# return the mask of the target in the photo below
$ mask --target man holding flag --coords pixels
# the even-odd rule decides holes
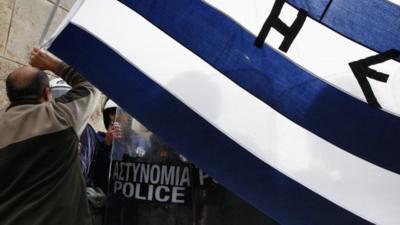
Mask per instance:
[[[79,161],[78,145],[80,136],[94,109],[100,93],[73,69],[56,57],[38,49],[34,49],[31,55],[30,62],[32,66],[28,66],[17,69],[8,76],[6,82],[7,94],[11,104],[5,111],[1,112],[0,121],[1,130],[6,131],[0,140],[0,224],[7,225],[41,225],[48,224],[69,225],[73,224],[88,225],[92,224],[85,192],[85,185]],[[50,70],[65,80],[68,84],[72,86],[72,90],[59,98],[53,99],[49,87],[49,81],[47,75],[43,70]]]

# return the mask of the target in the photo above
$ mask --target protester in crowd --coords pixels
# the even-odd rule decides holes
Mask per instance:
[[[4,111],[0,113],[0,128],[3,132],[0,142],[0,224],[15,225],[70,225],[74,224],[91,225],[91,220],[85,191],[85,185],[79,161],[78,150],[79,137],[95,108],[99,95],[98,91],[72,68],[56,57],[45,51],[36,48],[31,52],[30,65],[14,70],[7,78],[6,83],[7,95],[10,101],[9,107]],[[50,70],[65,80],[73,89],[66,94],[54,100],[50,92],[48,75],[42,70]]]
[[[88,123],[85,128],[80,138],[79,149],[80,159],[82,170],[85,180],[87,186],[92,186],[93,178],[92,180],[93,167],[94,163],[92,164],[95,155],[96,137],[96,133],[92,126]],[[53,98],[57,98],[62,96],[66,94],[67,92],[71,90],[71,86],[67,84],[64,80],[60,78],[55,78],[57,79],[50,80],[50,88]]]
[[[115,137],[119,137],[121,134],[118,124],[114,124],[116,112],[118,106],[111,99],[107,99],[104,105],[103,110],[103,119],[106,130],[106,132],[99,131],[96,136],[96,150],[95,164],[93,172],[93,182],[95,187],[100,187],[104,193],[108,193],[108,181],[110,162],[112,144]]]

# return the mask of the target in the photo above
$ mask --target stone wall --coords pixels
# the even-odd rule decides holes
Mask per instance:
[[[27,64],[30,51],[34,46],[38,46],[41,35],[56,0],[0,0],[0,110],[7,106],[8,102],[5,91],[5,78],[13,69]],[[58,8],[54,19],[47,36],[51,35],[52,33],[61,22],[72,6],[75,0],[61,0],[61,4]],[[94,126],[96,130],[103,128],[99,103],[98,109],[92,118],[90,123]]]

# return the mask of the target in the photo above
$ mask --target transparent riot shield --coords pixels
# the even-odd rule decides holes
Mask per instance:
[[[114,125],[119,131],[114,140],[112,148],[108,199],[106,213],[106,225],[208,225],[241,225],[245,224],[252,225],[273,225],[277,224],[237,197],[215,181],[201,170],[197,168],[184,157],[176,153],[169,147],[123,110],[118,108]]]
[[[193,224],[192,180],[192,165],[179,155],[174,153],[168,146],[164,144],[138,122],[121,109],[117,109],[115,125],[120,131],[117,138],[114,138],[112,150],[108,202],[106,213],[106,225],[125,225],[129,224],[142,225],[177,225],[181,224],[184,225]]]
[[[200,169],[198,169],[195,175],[195,179],[199,182],[194,185],[193,190],[195,194],[194,196],[195,205],[194,209],[196,212],[194,213],[195,217],[195,224],[200,225],[244,225],[242,224],[251,225],[279,225],[275,221],[266,216],[247,203],[242,200],[234,194],[229,191],[220,184],[210,177]]]

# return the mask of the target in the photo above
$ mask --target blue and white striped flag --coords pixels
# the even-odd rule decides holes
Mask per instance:
[[[242,198],[283,225],[338,224],[400,224],[400,66],[399,62],[400,40],[400,7],[392,1],[382,0],[231,0],[87,0],[78,2],[54,36],[50,50],[80,71],[96,86],[157,135]]]

